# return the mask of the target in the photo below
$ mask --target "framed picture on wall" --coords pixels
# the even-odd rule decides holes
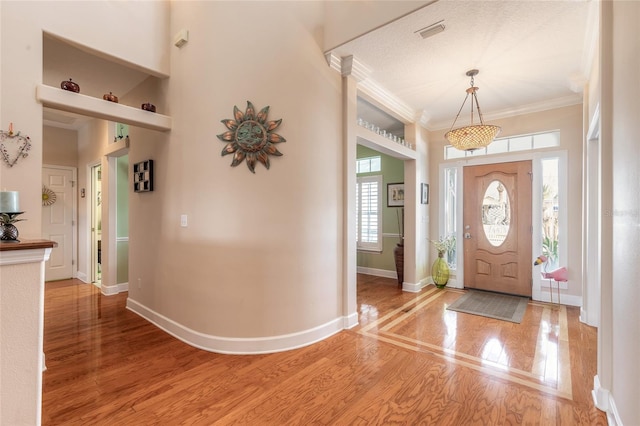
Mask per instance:
[[[429,184],[423,183],[421,185],[421,203],[424,204],[429,204]]]
[[[391,183],[387,185],[387,207],[404,207],[404,183]]]

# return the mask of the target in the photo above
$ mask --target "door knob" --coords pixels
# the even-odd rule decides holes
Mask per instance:
[[[471,239],[471,234],[468,232],[467,231],[464,235],[464,238],[467,239]]]

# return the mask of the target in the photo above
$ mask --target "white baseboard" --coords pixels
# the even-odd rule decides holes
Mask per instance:
[[[261,354],[285,351],[307,346],[325,339],[343,330],[345,324],[352,324],[354,320],[353,315],[346,317],[340,317],[314,328],[284,335],[250,338],[233,338],[208,335],[188,328],[152,310],[128,297],[127,302],[127,308],[176,338],[194,347],[212,352],[227,354]],[[357,323],[357,312],[354,319]]]
[[[85,273],[78,271],[76,273],[76,278],[81,281],[85,283],[90,283],[90,280],[88,280],[87,276]]]
[[[397,275],[396,271],[383,270],[383,269],[370,268],[358,266],[357,269],[357,273],[381,277],[397,279]]]
[[[622,426],[623,424],[615,404],[614,399],[609,390],[602,387],[598,375],[594,376],[594,388],[592,391],[592,395],[596,408],[606,413],[609,426]]]
[[[450,277],[446,285],[446,287],[453,288],[458,288],[462,289],[463,288],[458,282],[456,277]],[[425,286],[428,285],[435,285],[432,276],[429,276],[422,281],[425,281]]]
[[[560,291],[559,301],[561,305],[575,306],[582,307],[582,296],[562,294]],[[551,294],[547,286],[543,289],[534,287],[532,294],[532,300],[536,301],[545,302],[551,302]],[[553,294],[553,303],[558,303],[558,297],[557,288],[554,288]]]
[[[420,292],[425,285],[427,285],[427,283],[423,282],[424,280],[419,281],[421,282],[415,283],[403,282],[402,289],[402,291],[414,293],[416,293]]]
[[[343,317],[344,319],[344,329],[350,329],[358,325],[358,314],[359,313],[355,312],[345,317]]]
[[[127,292],[129,286],[128,281],[127,283],[123,283],[117,284],[113,286],[107,286],[103,284],[101,286],[101,293],[106,296],[110,296],[113,295],[123,292]]]

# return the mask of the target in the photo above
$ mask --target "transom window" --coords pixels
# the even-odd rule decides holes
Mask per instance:
[[[381,156],[375,156],[373,157],[369,157],[361,158],[357,159],[356,170],[357,174],[363,173],[380,172],[381,170]]]
[[[549,132],[496,139],[487,147],[471,151],[462,151],[457,149],[450,145],[444,147],[444,160],[469,157],[475,157],[487,155],[514,152],[556,147],[560,145],[560,131]]]

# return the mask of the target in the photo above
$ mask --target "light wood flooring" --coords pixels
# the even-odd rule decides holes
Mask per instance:
[[[190,347],[125,309],[126,294],[105,297],[93,286],[73,280],[46,283],[44,347],[47,366],[43,382],[43,425],[220,425],[235,424],[260,425],[369,425],[380,424],[419,425],[606,425],[606,415],[594,408],[590,394],[596,363],[596,330],[578,322],[579,308],[530,303],[521,324],[517,324],[445,310],[463,291],[428,287],[416,294],[399,292],[395,280],[358,275],[359,326],[307,347],[275,354],[243,356],[215,354]]]

